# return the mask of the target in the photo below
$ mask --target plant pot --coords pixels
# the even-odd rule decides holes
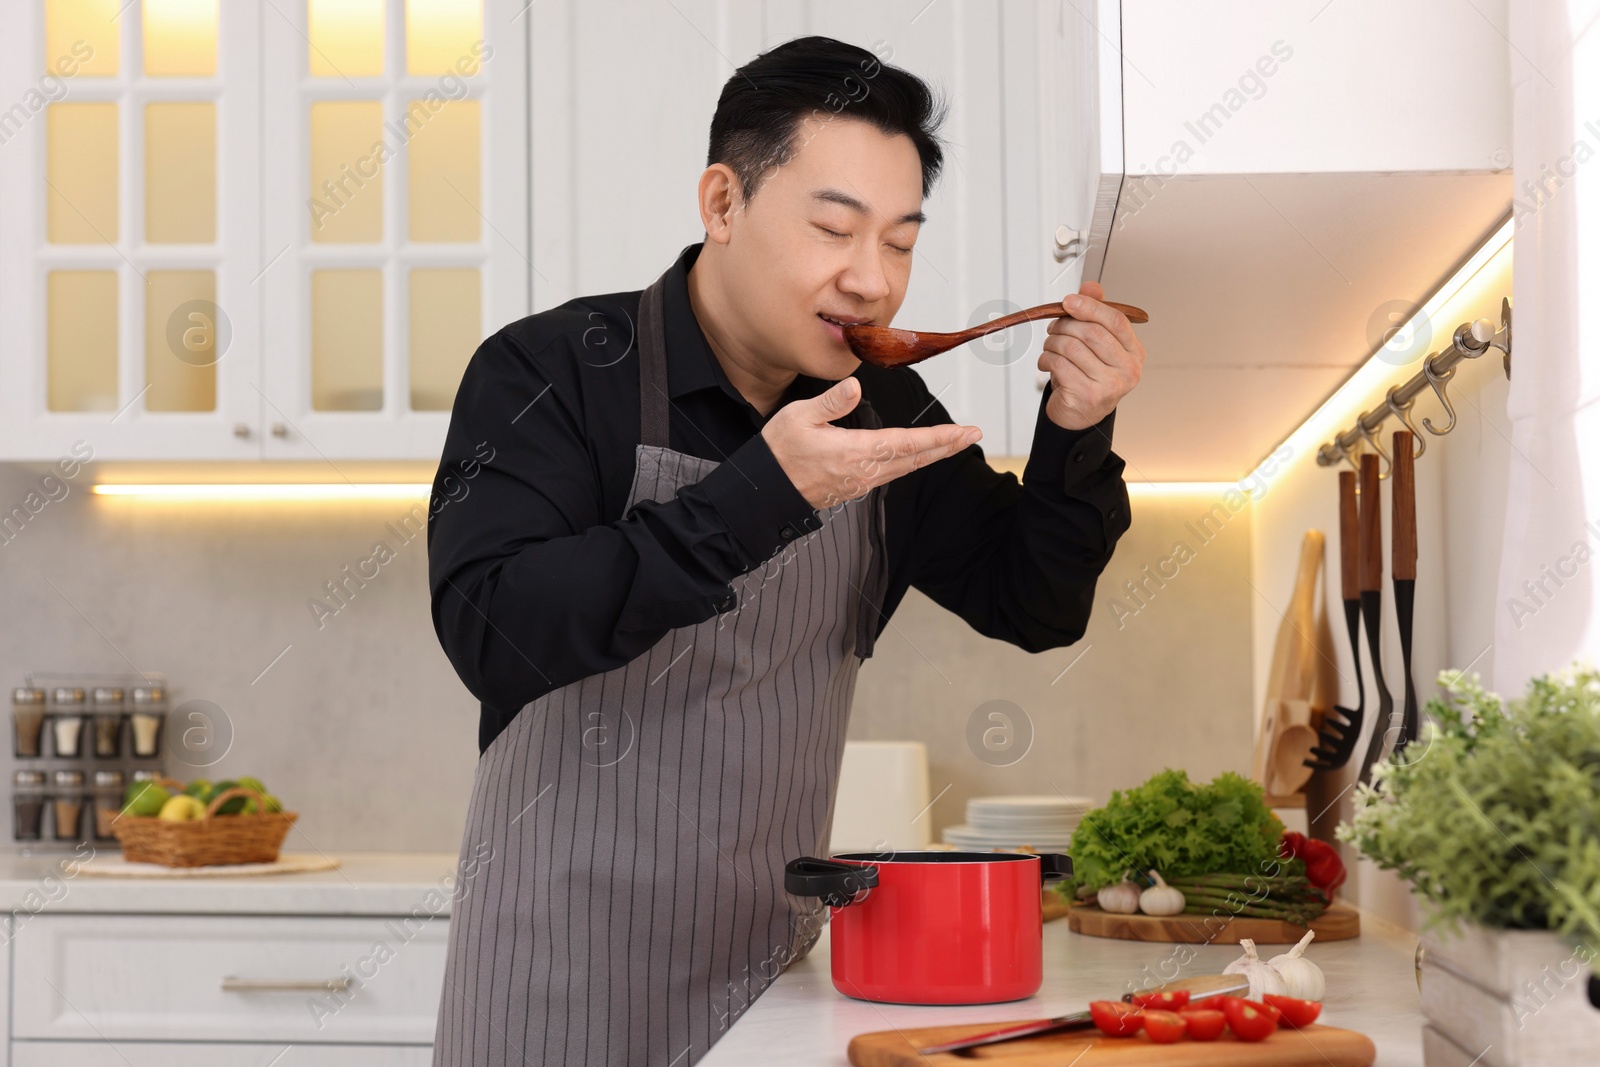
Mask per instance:
[[[1424,1029],[1424,1060],[1429,1067],[1562,1067],[1591,1061],[1600,1045],[1600,1009],[1590,999],[1600,995],[1593,954],[1549,932],[1493,929],[1464,923],[1457,931],[1440,928],[1422,934],[1421,1007],[1428,1021]]]

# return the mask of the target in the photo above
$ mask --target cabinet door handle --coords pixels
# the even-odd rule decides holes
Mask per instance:
[[[280,422],[272,423],[271,432],[274,437],[281,438],[286,438],[288,434],[288,428],[284,423]]]
[[[350,979],[346,977],[318,980],[311,979],[299,980],[269,980],[245,979],[228,976],[221,979],[222,992],[246,993],[255,992],[295,992],[308,991],[347,992],[350,986]]]
[[[245,439],[250,436],[250,427],[245,422],[236,422],[232,428],[232,433],[236,438]]]
[[[1074,229],[1064,224],[1056,227],[1053,237],[1053,256],[1057,262],[1065,262],[1066,260],[1082,253],[1084,243],[1088,235],[1083,231]]]

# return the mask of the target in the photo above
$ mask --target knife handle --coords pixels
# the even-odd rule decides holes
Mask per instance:
[[[1417,544],[1413,443],[1413,436],[1408,430],[1393,433],[1393,468],[1391,474],[1392,571],[1395,580],[1414,580],[1416,576]]]
[[[1341,595],[1344,600],[1359,600],[1359,533],[1356,486],[1356,472],[1347,470],[1339,473],[1340,506],[1339,511]]]
[[[1381,504],[1379,493],[1379,460],[1375,454],[1363,454],[1360,459],[1359,536],[1360,570],[1360,592],[1379,591],[1382,583]]]

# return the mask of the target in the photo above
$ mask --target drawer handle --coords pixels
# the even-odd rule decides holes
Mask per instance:
[[[300,992],[304,991],[345,993],[349,990],[351,983],[349,978],[343,977],[321,980],[271,980],[245,979],[228,976],[221,979],[222,992],[244,993],[259,992]]]

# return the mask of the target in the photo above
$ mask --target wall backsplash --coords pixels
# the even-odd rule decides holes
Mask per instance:
[[[235,735],[229,753],[211,768],[190,767],[169,755],[169,770],[184,777],[257,774],[302,816],[285,846],[288,851],[457,850],[476,759],[477,708],[436,643],[427,607],[425,541],[405,538],[407,502],[273,503],[177,503],[92,497],[83,478],[0,547],[0,579],[9,607],[0,626],[0,681],[17,686],[27,671],[165,671],[171,681],[174,737],[185,701],[208,700],[226,711]],[[933,790],[945,790],[931,812],[934,832],[962,820],[966,798],[991,792],[1054,792],[1104,797],[1170,764],[1201,778],[1246,766],[1251,736],[1249,542],[1248,514],[1242,512],[1203,547],[1186,528],[1217,501],[1199,497],[1138,496],[1131,527],[1101,584],[1089,633],[1076,647],[1033,656],[986,638],[913,591],[860,677],[851,737],[924,739],[930,747]],[[1036,734],[1027,755],[1009,767],[985,764],[966,746],[966,728],[974,709],[989,700],[1009,700],[1024,709]],[[1171,556],[1179,538],[1199,549],[1136,613],[1122,586]],[[333,613],[325,582],[339,583],[384,541],[394,554]],[[21,502],[39,476],[31,467],[0,465],[0,502]]]
[[[1105,801],[1112,790],[1130,787],[1165,767],[1180,767],[1202,781],[1226,770],[1247,772],[1253,737],[1250,682],[1250,511],[1212,513],[1221,493],[1133,497],[1133,519],[1098,587],[1087,635],[1076,645],[1035,655],[974,633],[964,622],[913,590],[861,672],[850,730],[852,739],[923,739],[929,746],[932,834],[965,821],[965,800],[987,794],[1063,794]],[[969,722],[979,707],[997,699],[1021,708],[1034,733],[1032,748],[1014,764],[998,765],[980,757],[968,741]],[[1131,597],[1124,582],[1144,583],[1139,602]],[[1173,557],[1180,542],[1193,552],[1181,565]],[[1196,535],[1202,517],[1211,514],[1206,542]]]

